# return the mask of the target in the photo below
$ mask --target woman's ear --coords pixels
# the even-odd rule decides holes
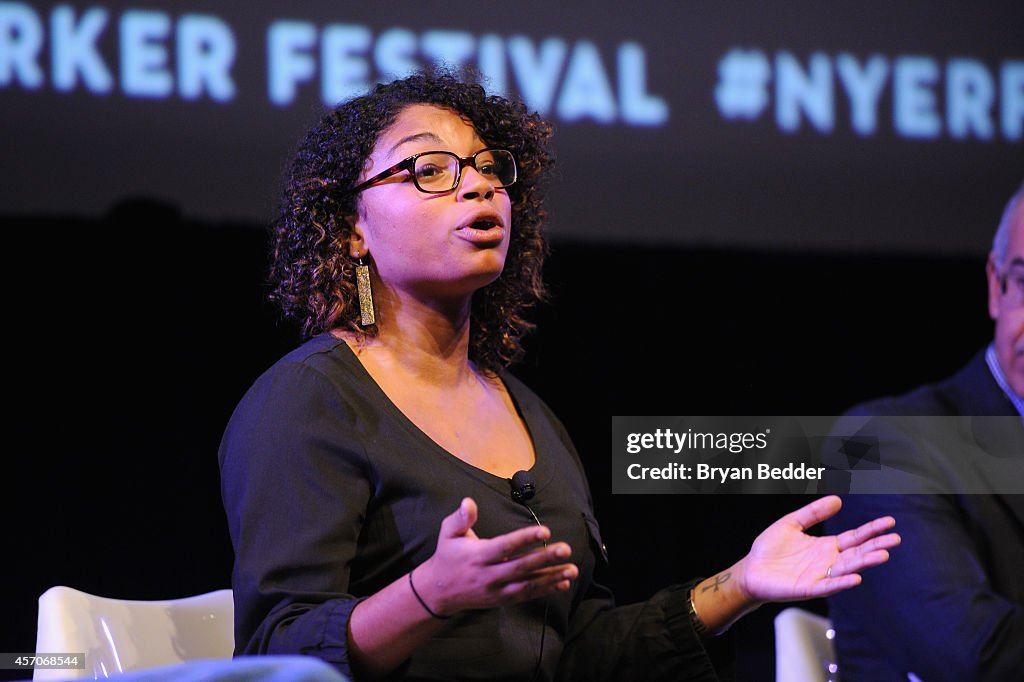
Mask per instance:
[[[345,217],[346,222],[350,225],[351,231],[349,238],[349,245],[350,255],[354,258],[365,257],[367,250],[363,235],[362,228],[357,214],[353,214]]]

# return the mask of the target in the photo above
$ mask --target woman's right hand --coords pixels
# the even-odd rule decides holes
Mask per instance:
[[[540,547],[533,546],[550,538],[550,530],[543,526],[531,526],[489,539],[481,539],[472,531],[477,519],[477,504],[469,497],[463,499],[458,509],[442,521],[435,552],[430,558],[414,570],[413,579],[417,590],[430,609],[440,615],[450,615],[463,610],[498,607],[537,598],[568,589],[579,573],[578,566],[567,561],[571,554],[571,547],[563,541]]]
[[[464,498],[457,510],[442,521],[435,552],[428,560],[355,606],[349,619],[348,632],[350,659],[366,677],[384,676],[397,667],[443,626],[443,622],[427,613],[417,601],[410,585],[410,577],[421,600],[435,615],[448,616],[464,610],[492,608],[537,598],[568,589],[579,574],[579,567],[567,561],[572,551],[566,542],[556,542],[544,547],[536,547],[550,538],[550,529],[533,525],[490,539],[480,539],[472,529],[477,519],[477,506],[471,498]]]

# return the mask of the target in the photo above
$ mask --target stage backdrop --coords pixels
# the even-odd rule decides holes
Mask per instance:
[[[125,195],[147,195],[175,203],[190,217],[265,223],[271,215],[277,179],[288,149],[328,106],[432,61],[479,70],[491,91],[517,96],[555,123],[560,184],[552,205],[552,233],[565,240],[979,253],[989,236],[997,207],[1021,179],[1024,155],[1024,7],[1023,3],[741,2],[622,2],[394,3],[141,2],[0,2],[0,158],[5,159],[0,204],[4,212],[101,214]]]

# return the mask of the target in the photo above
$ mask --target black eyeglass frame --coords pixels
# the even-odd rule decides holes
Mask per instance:
[[[477,157],[481,154],[498,151],[507,153],[512,162],[512,167],[514,172],[512,181],[506,184],[491,184],[496,189],[508,188],[518,180],[518,164],[513,153],[508,149],[501,147],[488,147],[479,151],[468,157],[460,157],[453,152],[440,150],[420,152],[404,159],[391,167],[381,172],[353,188],[352,192],[357,193],[362,191],[382,180],[407,170],[417,190],[425,193],[440,194],[450,192],[457,188],[460,182],[463,168],[470,164],[479,172],[476,163]],[[443,190],[429,190],[421,187],[416,177],[415,170],[416,159],[429,154],[444,154],[453,158],[459,162],[457,174],[451,188]]]

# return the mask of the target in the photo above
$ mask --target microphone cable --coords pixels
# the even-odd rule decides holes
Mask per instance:
[[[534,497],[536,491],[532,476],[528,471],[520,470],[514,474],[510,480],[511,488],[511,496],[513,500],[524,507],[530,513],[538,527],[542,525],[537,515],[527,503]],[[542,626],[538,655],[531,681],[535,681],[539,678],[547,627],[548,601],[545,597],[544,604],[544,610],[542,620]],[[549,545],[545,539],[543,543],[545,548]]]

